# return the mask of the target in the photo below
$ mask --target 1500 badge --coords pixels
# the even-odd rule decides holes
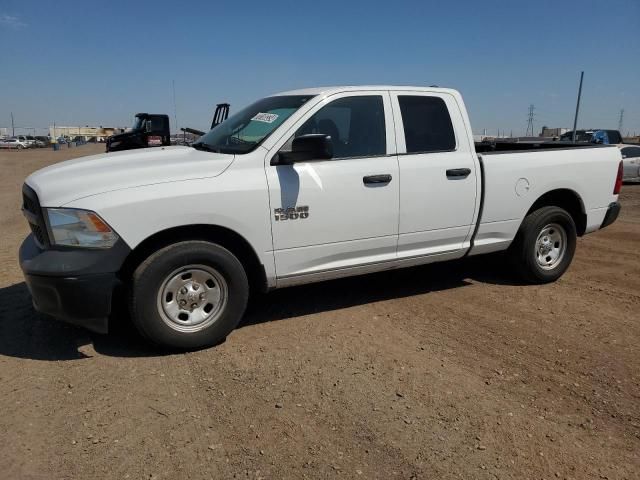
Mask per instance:
[[[309,217],[309,206],[297,206],[299,207],[278,208],[274,209],[275,220],[277,221],[292,220],[305,219]]]

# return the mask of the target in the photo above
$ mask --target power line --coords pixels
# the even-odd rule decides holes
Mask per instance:
[[[178,128],[177,111],[176,97],[175,88],[175,80],[172,80],[173,99],[174,113],[174,120],[176,132],[179,132]]]
[[[527,128],[525,136],[535,136],[534,131],[534,127],[533,125],[535,113],[534,114],[535,107],[532,103],[529,107],[528,114],[528,121]]]
[[[618,125],[618,131],[622,132],[623,127],[624,109],[621,109],[620,111]]]

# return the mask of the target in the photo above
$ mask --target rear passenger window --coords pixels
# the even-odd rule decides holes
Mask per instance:
[[[455,137],[451,120],[448,110],[444,101],[440,97],[418,96],[403,96],[398,97],[403,123],[407,153],[418,153],[454,150],[456,146]]]

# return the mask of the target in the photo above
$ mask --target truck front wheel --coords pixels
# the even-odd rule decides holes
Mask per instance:
[[[553,282],[563,275],[570,265],[575,252],[577,235],[575,223],[567,211],[559,207],[547,206],[534,211],[526,216],[510,249],[512,262],[519,275],[527,282],[539,284]]]
[[[230,251],[218,245],[204,241],[184,241],[163,248],[152,254],[136,268],[133,274],[130,289],[130,310],[133,323],[141,334],[153,343],[165,348],[194,349],[214,345],[221,342],[236,327],[245,311],[249,292],[248,279],[242,264]]]

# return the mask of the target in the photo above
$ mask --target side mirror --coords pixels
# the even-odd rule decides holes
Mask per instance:
[[[145,130],[147,133],[151,133],[153,131],[153,127],[152,120],[148,119],[147,119],[145,123]]]
[[[333,158],[333,144],[330,136],[325,134],[306,134],[293,139],[291,152],[282,152],[278,153],[276,162],[272,162],[272,164],[285,165],[290,165],[297,162],[312,160],[324,160]]]

